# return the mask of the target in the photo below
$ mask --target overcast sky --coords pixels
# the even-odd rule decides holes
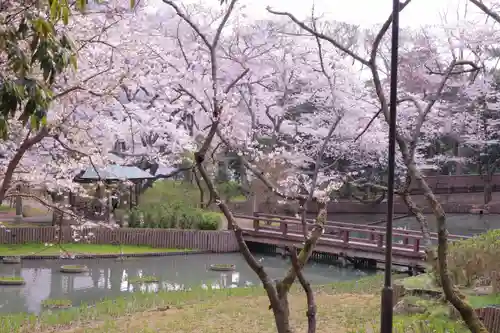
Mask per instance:
[[[261,18],[268,17],[269,13],[266,12],[266,6],[270,5],[273,9],[281,11],[288,11],[302,19],[310,15],[313,2],[315,5],[315,14],[324,14],[326,18],[366,26],[381,23],[386,19],[392,9],[392,0],[386,0],[300,0],[239,0],[240,5],[245,4],[247,7],[245,12],[256,18]],[[440,24],[442,21],[441,16],[446,14],[448,23],[451,23],[457,20],[457,8],[463,17],[464,10],[467,0],[414,0],[402,13],[400,21],[402,26],[419,27],[423,25],[434,24]],[[220,0],[205,0],[202,2],[206,5],[220,6]],[[479,12],[469,4],[469,19],[479,17],[473,14]],[[184,3],[197,2],[200,0],[183,0]]]

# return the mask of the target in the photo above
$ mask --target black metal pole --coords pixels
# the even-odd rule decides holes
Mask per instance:
[[[381,317],[381,333],[392,333],[393,325],[393,301],[392,274],[392,239],[394,200],[395,161],[396,131],[397,88],[398,55],[399,35],[399,0],[393,0],[392,25],[391,56],[390,98],[390,111],[388,154],[388,183],[387,212],[385,260],[385,266],[384,287],[382,292]]]

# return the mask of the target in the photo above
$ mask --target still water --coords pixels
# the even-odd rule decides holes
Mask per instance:
[[[42,301],[46,299],[70,299],[73,305],[95,302],[103,298],[115,298],[134,291],[153,292],[160,290],[172,291],[198,286],[217,289],[249,286],[259,284],[258,277],[247,265],[239,253],[232,254],[202,254],[178,256],[143,258],[132,259],[121,262],[114,259],[64,260],[48,260],[44,261],[26,260],[20,265],[10,265],[0,264],[0,276],[22,276],[27,283],[23,286],[0,286],[0,312],[24,312],[37,313],[41,311]],[[365,272],[351,268],[341,268],[325,264],[311,262],[306,266],[305,275],[312,284],[324,284],[336,281],[357,279],[373,272]],[[289,261],[280,257],[256,255],[272,278],[281,278],[290,265]],[[81,274],[64,274],[59,272],[60,266],[66,264],[85,264],[90,272]],[[127,280],[143,276],[154,276],[160,278],[160,283],[144,284],[130,284]],[[208,270],[209,264],[236,264],[236,270],[232,272],[216,272]]]

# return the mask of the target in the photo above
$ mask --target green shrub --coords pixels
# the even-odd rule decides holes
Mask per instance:
[[[129,212],[128,221],[128,227],[132,228],[136,228],[140,227],[140,211],[134,208]]]
[[[475,284],[476,282],[481,281],[485,284],[492,284],[495,292],[500,292],[500,262],[498,259],[500,255],[500,230],[491,230],[485,233],[466,240],[458,241],[450,244],[448,255],[448,264],[451,275],[456,284],[469,287]]]
[[[204,212],[201,214],[201,218],[197,225],[197,229],[202,230],[218,230],[221,224],[223,218],[221,213],[211,212]]]
[[[241,197],[245,197],[240,184],[234,181],[229,181],[225,182],[219,183],[217,185],[217,190],[218,190],[221,197],[226,200],[231,200],[237,198],[241,200]]]
[[[175,204],[175,202],[182,202],[183,206],[198,207],[200,203],[200,192],[196,184],[181,181],[165,180],[161,180],[155,182],[152,188],[148,189],[139,199],[139,206],[148,206],[154,204]]]
[[[156,182],[152,188],[147,190],[139,199],[139,205],[129,212],[128,221],[128,226],[132,228],[166,228],[187,229],[210,230],[216,230],[220,227],[222,220],[222,214],[201,209],[199,206],[200,193],[197,185],[180,181],[165,180]],[[227,182],[219,184],[229,195],[242,195],[239,186],[236,182]]]
[[[149,205],[141,207],[137,207],[130,212],[129,217],[129,227],[134,228],[167,228],[188,229],[211,230],[217,230],[221,223],[221,214],[215,212],[205,211],[199,208],[195,208],[183,205],[177,202],[174,204],[159,204]]]

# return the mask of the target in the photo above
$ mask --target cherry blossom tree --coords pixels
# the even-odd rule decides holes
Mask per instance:
[[[206,11],[200,16],[200,7],[182,7],[169,0],[163,0],[178,16],[179,27],[175,37],[178,48],[157,53],[172,56],[162,61],[171,71],[171,83],[178,96],[172,96],[174,103],[190,113],[197,126],[193,130],[200,139],[194,158],[196,168],[208,189],[210,196],[223,213],[234,231],[241,252],[248,264],[259,277],[269,298],[278,332],[291,331],[289,320],[288,292],[297,278],[307,293],[309,332],[314,332],[316,328],[314,294],[301,273],[324,229],[329,191],[341,185],[340,177],[324,161],[325,156],[336,157],[347,154],[354,155],[351,143],[360,129],[359,123],[368,122],[372,115],[367,112],[368,107],[364,105],[364,92],[347,58],[335,53],[328,54],[322,49],[330,47],[317,38],[312,38],[306,43],[298,42],[289,36],[277,36],[272,22],[263,22],[240,30],[242,17],[238,15],[237,1],[231,1],[219,12]],[[221,144],[238,155],[241,162],[251,175],[263,183],[271,192],[285,200],[298,201],[302,213],[307,202],[315,202],[320,209],[314,224],[309,227],[303,217],[304,244],[298,256],[295,248],[291,249],[292,266],[282,281],[273,282],[263,267],[250,252],[243,238],[243,232],[226,203],[221,198],[212,180],[213,176],[206,166],[210,151]],[[287,170],[285,179],[280,179],[281,184],[272,182],[255,164],[266,157],[275,164],[281,163]],[[356,143],[357,151],[362,158],[378,158],[376,139],[368,135]],[[308,104],[314,106],[310,112],[299,112],[293,109]],[[303,177],[303,168],[311,165],[314,170],[311,177]],[[178,74],[180,68],[188,69],[187,73]],[[261,144],[267,140],[269,144]]]
[[[424,130],[425,124],[437,106],[438,108],[448,82],[453,81],[456,75],[462,79],[461,75],[466,71],[472,72],[477,71],[478,67],[474,62],[451,58],[445,68],[438,72],[429,92],[420,92],[420,96],[415,94],[406,93],[405,97],[401,95],[396,141],[399,148],[400,157],[407,171],[407,185],[414,180],[423,190],[426,198],[436,218],[438,229],[438,240],[437,263],[440,279],[446,299],[459,311],[465,322],[472,332],[486,332],[484,326],[468,303],[464,302],[459,292],[454,287],[447,268],[447,250],[448,244],[447,237],[446,218],[443,208],[427,183],[418,164],[417,152],[420,138]],[[316,32],[313,28],[300,21],[290,13],[268,9],[273,14],[287,17],[307,32],[329,43],[351,57],[370,70],[372,78],[372,85],[380,106],[380,112],[386,122],[389,122],[389,106],[386,94],[387,88],[381,75],[379,54],[381,45],[391,23],[391,16],[386,20],[373,40],[369,52],[369,57],[365,58],[358,53],[346,47],[332,36]],[[403,77],[409,73],[405,69],[404,56],[401,65]],[[410,1],[401,2],[400,10],[404,9]],[[405,122],[401,117],[410,117],[409,122]]]
[[[246,158],[251,160],[267,158],[282,164],[285,170],[293,166],[292,173],[280,171],[280,184],[296,192],[302,190],[307,193],[313,178],[303,173],[316,173],[319,188],[326,186],[335,172],[336,161],[349,156],[353,162],[365,160],[366,164],[372,163],[382,155],[378,145],[374,144],[377,140],[373,135],[367,135],[357,142],[352,139],[362,129],[359,124],[369,120],[364,92],[348,59],[331,57],[327,46],[314,39],[296,38],[299,33],[289,24],[285,26],[279,22],[265,21],[252,24],[245,24],[243,29],[237,26],[228,46],[226,56],[242,66],[252,68],[245,81],[235,87],[241,97],[240,108],[244,111],[240,118],[240,122],[246,125],[248,136],[237,135],[230,145],[244,153]],[[347,38],[353,37],[339,30],[337,34]],[[315,159],[318,155],[321,159],[318,164]],[[321,142],[329,143],[322,148]]]
[[[498,123],[499,91],[498,82],[498,60],[500,56],[498,52],[498,44],[500,40],[500,31],[497,27],[486,20],[486,24],[474,24],[474,32],[464,27],[464,41],[474,49],[473,55],[483,68],[473,85],[467,89],[466,94],[469,109],[474,117],[468,128],[469,132],[465,143],[472,151],[469,162],[476,164],[479,172],[484,181],[484,205],[488,204],[492,199],[492,178],[500,163],[500,158],[498,149],[499,139],[497,135]],[[496,23],[500,23],[500,17],[494,4],[482,1],[470,0],[474,5]]]
[[[151,15],[144,11],[144,6],[131,11],[128,5],[119,2],[111,4],[89,4],[83,13],[75,13],[68,24],[58,26],[73,44],[73,48],[78,54],[78,66],[76,70],[61,72],[54,80],[51,87],[53,94],[50,105],[43,115],[43,122],[39,125],[33,122],[27,124],[22,120],[12,120],[9,125],[14,131],[10,131],[6,140],[2,142],[2,164],[4,176],[0,190],[0,200],[12,196],[25,196],[40,201],[54,209],[75,216],[62,206],[50,204],[32,194],[18,192],[17,185],[20,181],[55,191],[69,191],[85,193],[81,186],[73,182],[73,178],[81,170],[90,166],[98,169],[110,163],[116,139],[123,139],[131,143],[132,155],[156,157],[162,147],[154,146],[135,154],[134,149],[137,138],[153,128],[162,128],[160,141],[168,139],[170,150],[185,151],[178,140],[172,140],[172,134],[180,133],[175,137],[182,137],[183,132],[170,125],[170,112],[162,112],[166,101],[144,85],[145,78],[151,71],[158,72],[153,61],[143,61],[151,56],[150,49],[143,43],[137,43],[134,38],[122,39],[122,32],[127,31],[132,35],[133,26],[143,24],[151,19]],[[151,30],[136,29],[136,34],[150,34]],[[24,110],[18,110],[16,115],[20,115]]]

